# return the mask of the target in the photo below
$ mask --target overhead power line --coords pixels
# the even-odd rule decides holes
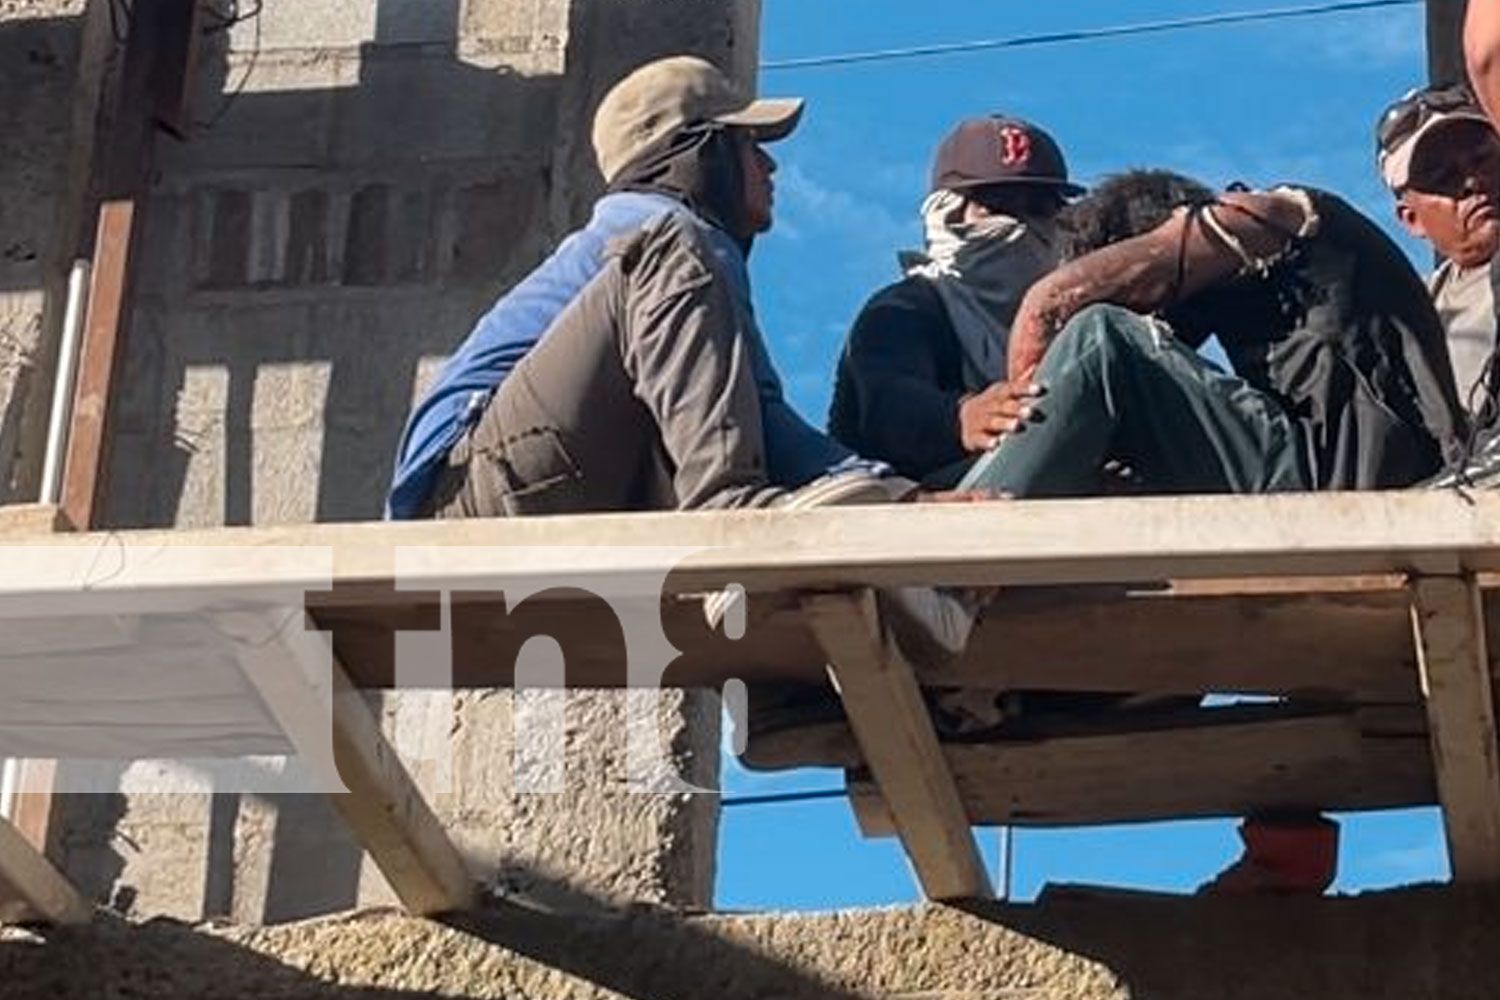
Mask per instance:
[[[753,806],[794,803],[825,800],[847,797],[847,790],[843,788],[829,788],[829,789],[750,795],[732,797],[726,796],[721,799],[721,805],[726,808],[742,806]]]
[[[1292,19],[1421,4],[1425,0],[1349,0],[1342,2],[1235,12],[1168,20],[1073,30],[1000,39],[981,40],[767,61],[761,64],[762,71],[818,68],[1047,45],[1170,32],[1181,30]]]

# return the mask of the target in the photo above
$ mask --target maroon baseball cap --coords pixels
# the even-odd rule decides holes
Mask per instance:
[[[1085,189],[1069,180],[1066,161],[1058,144],[1047,132],[1032,123],[1013,117],[993,115],[963,120],[946,136],[938,148],[931,175],[931,189],[961,190],[978,186],[1012,183],[1042,184],[1054,187],[1067,196],[1082,194]]]

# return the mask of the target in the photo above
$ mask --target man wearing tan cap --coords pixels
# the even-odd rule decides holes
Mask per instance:
[[[403,436],[388,505],[391,516],[452,518],[673,509],[790,508],[931,498],[881,463],[866,461],[806,424],[789,406],[755,321],[745,255],[754,237],[771,226],[774,163],[760,145],[789,135],[803,110],[800,100],[754,100],[741,94],[720,71],[699,58],[673,56],[631,73],[607,94],[596,114],[592,141],[608,188],[589,221],[482,318],[414,413]],[[912,658],[946,657],[960,653],[972,626],[974,600],[922,587],[878,594],[891,628]],[[811,683],[826,683],[822,664],[809,663]],[[709,605],[712,622],[723,609],[723,601]],[[981,491],[939,499],[980,499]]]
[[[1467,89],[1462,87],[1429,87],[1409,93],[1383,111],[1376,128],[1377,160],[1381,175],[1395,196],[1398,219],[1413,235],[1428,240],[1443,259],[1428,283],[1443,324],[1460,398],[1475,412],[1486,397],[1478,383],[1487,370],[1496,344],[1495,302],[1491,287],[1490,264],[1500,246],[1500,138]]]
[[[890,499],[912,493],[914,484],[892,477],[881,463],[867,462],[806,424],[787,404],[753,314],[745,255],[754,237],[771,226],[774,163],[760,145],[789,135],[803,113],[801,100],[751,100],[706,60],[683,56],[654,61],[626,77],[607,94],[596,113],[592,140],[608,189],[588,223],[482,317],[411,417],[402,441],[388,504],[392,517],[491,516],[565,512],[770,506],[792,501],[791,491],[830,476],[812,492],[825,500],[829,490]]]

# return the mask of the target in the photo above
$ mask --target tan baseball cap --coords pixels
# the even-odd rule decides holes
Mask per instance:
[[[776,141],[792,133],[802,114],[804,102],[799,98],[757,99],[744,95],[720,70],[705,60],[690,56],[674,56],[641,66],[613,87],[604,98],[595,115],[592,138],[598,166],[608,182],[642,152],[687,125],[712,122],[751,129],[760,141]]]

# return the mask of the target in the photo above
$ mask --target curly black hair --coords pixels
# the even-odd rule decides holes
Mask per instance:
[[[1214,192],[1202,183],[1171,171],[1155,169],[1132,169],[1109,177],[1093,187],[1088,195],[1067,207],[1060,218],[1065,238],[1064,254],[1070,260],[1112,244],[1153,230],[1168,219],[1174,210],[1181,206],[1211,203],[1215,198]]]

